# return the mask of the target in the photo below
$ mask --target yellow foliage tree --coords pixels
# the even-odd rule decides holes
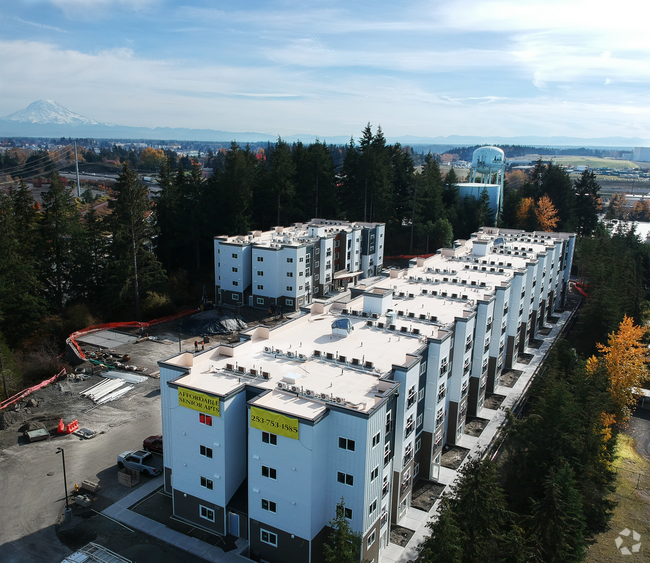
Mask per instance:
[[[609,383],[609,391],[615,406],[615,422],[619,424],[625,424],[629,419],[635,403],[638,399],[637,389],[650,379],[650,375],[646,365],[649,361],[646,347],[641,341],[647,330],[646,328],[634,325],[633,319],[626,315],[620,324],[618,331],[609,335],[607,345],[597,344],[598,350],[602,353],[602,357],[598,359],[594,357],[590,358],[587,364],[587,370],[593,371],[604,365]],[[603,421],[607,427],[614,423],[614,419],[604,414]]]
[[[147,170],[153,170],[158,169],[162,167],[165,161],[165,155],[163,149],[155,149],[150,147],[146,147],[140,155],[140,167]]]
[[[541,230],[549,232],[554,230],[559,220],[556,209],[548,195],[544,194],[538,201],[535,212]]]
[[[521,199],[516,215],[517,226],[522,229],[533,231],[535,229],[534,225],[531,225],[531,221],[534,222],[535,210],[535,203],[533,197],[530,197]]]

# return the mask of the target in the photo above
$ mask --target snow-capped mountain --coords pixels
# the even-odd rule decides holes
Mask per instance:
[[[39,100],[32,103],[26,108],[13,113],[3,118],[5,120],[16,122],[38,124],[47,124],[70,125],[74,126],[83,125],[109,125],[109,124],[96,121],[75,113],[54,101],[50,100]]]

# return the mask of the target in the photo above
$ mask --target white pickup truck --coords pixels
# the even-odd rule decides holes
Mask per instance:
[[[133,469],[142,472],[151,476],[156,476],[162,472],[162,466],[163,462],[161,457],[152,455],[151,453],[143,450],[139,450],[135,451],[127,451],[120,454],[117,459],[117,464],[120,469],[127,468]]]

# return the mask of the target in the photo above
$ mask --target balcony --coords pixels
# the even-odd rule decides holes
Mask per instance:
[[[382,489],[382,498],[383,498],[387,495],[388,495],[390,488],[390,486],[388,482],[384,482]]]
[[[407,401],[407,408],[408,408],[412,407],[416,400],[416,395],[417,394],[413,393],[409,395]]]
[[[461,398],[463,398],[467,395],[468,389],[468,383],[466,382],[462,387],[461,394]]]
[[[402,482],[401,486],[400,487],[400,496],[404,494],[404,493],[409,487],[411,483],[411,479],[409,476],[409,478]]]
[[[415,423],[413,422],[411,422],[407,424],[405,432],[405,438],[409,436],[415,429]]]
[[[405,467],[413,457],[413,449],[414,448],[410,447],[405,452],[403,463]]]

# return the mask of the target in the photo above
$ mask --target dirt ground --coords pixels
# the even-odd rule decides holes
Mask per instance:
[[[487,393],[486,396],[483,407],[494,410],[498,410],[501,404],[505,400],[505,396],[501,395]]]
[[[469,452],[469,449],[458,446],[444,446],[441,461],[441,466],[454,470],[457,470]]]
[[[404,527],[400,526],[392,526],[390,533],[390,543],[396,544],[402,547],[406,546],[408,542],[414,534],[414,531]]]
[[[445,485],[438,483],[424,480],[420,480],[415,484],[412,495],[411,507],[428,512],[433,506],[433,505],[443,492]]]
[[[522,353],[524,354],[519,354],[517,360],[518,363],[522,363],[528,365],[533,358],[534,357],[532,354]]]
[[[475,437],[479,437],[490,421],[486,419],[468,416],[465,427],[465,434],[467,434]]]
[[[517,381],[523,372],[524,371],[511,369],[512,370],[507,370],[502,373],[500,379],[500,385],[510,388],[514,387]]]

